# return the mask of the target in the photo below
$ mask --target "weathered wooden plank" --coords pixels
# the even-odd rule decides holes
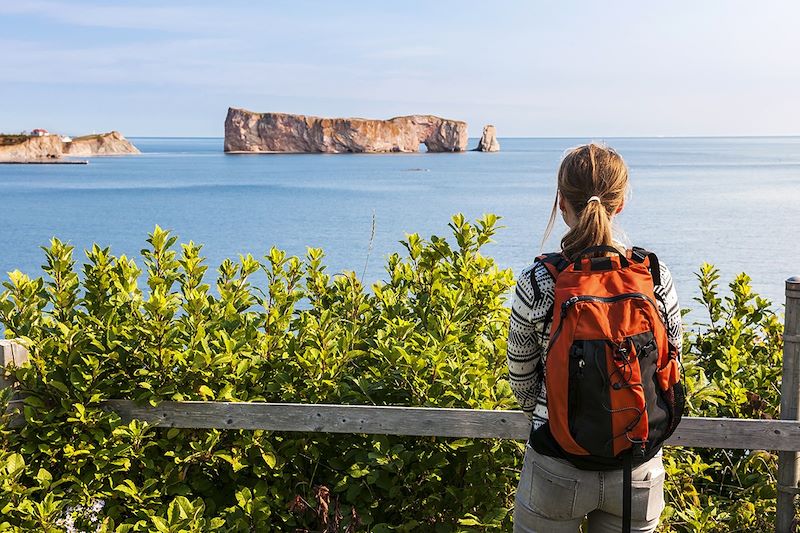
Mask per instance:
[[[784,343],[781,392],[781,419],[795,421],[800,420],[800,275],[786,280],[786,303],[784,327]],[[795,516],[796,510],[794,502],[800,478],[800,461],[797,451],[780,451],[778,459],[776,523],[775,523],[776,533],[789,533],[796,531]]]
[[[240,402],[163,402],[155,407],[138,407],[132,401],[108,400],[108,407],[119,413],[124,420],[136,419],[145,420],[162,427],[232,429],[341,433],[354,433],[483,438],[526,439],[531,422],[521,411],[498,411],[463,409],[417,408],[412,407]]]
[[[108,400],[107,407],[119,413],[124,420],[138,419],[147,421],[161,427],[233,429],[312,432],[384,434],[398,435],[514,439],[523,440],[528,439],[530,423],[526,415],[520,411],[490,411],[486,410],[309,404],[294,404],[243,402],[163,402],[156,407],[139,407],[127,400]],[[668,445],[714,448],[743,449],[800,450],[800,421],[760,420],[686,417],[669,441]]]
[[[795,450],[800,450],[800,422],[783,420],[739,419],[687,417],[681,423],[671,438],[667,441],[667,445],[707,448],[736,449],[759,449],[776,451]]]

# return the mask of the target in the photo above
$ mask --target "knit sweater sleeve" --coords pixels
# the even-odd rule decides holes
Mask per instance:
[[[668,341],[676,348],[679,358],[681,354],[683,333],[681,312],[676,291],[670,271],[664,263],[659,261],[660,277],[660,284],[655,285],[654,291],[659,309],[664,318],[667,329]]]
[[[544,370],[543,355],[549,339],[549,319],[554,299],[554,282],[546,268],[540,262],[536,262],[522,271],[517,281],[513,298],[507,345],[507,357],[510,385],[523,411],[531,418],[543,385],[544,379]]]

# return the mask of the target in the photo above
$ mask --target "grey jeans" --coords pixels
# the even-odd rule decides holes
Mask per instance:
[[[588,518],[588,533],[619,533],[622,528],[622,470],[600,472],[581,470],[562,460],[539,454],[527,445],[523,467],[515,499],[514,524],[514,533],[577,533],[584,518]],[[632,472],[632,532],[651,533],[657,528],[664,505],[663,487],[664,473],[661,451],[654,458],[634,468]]]

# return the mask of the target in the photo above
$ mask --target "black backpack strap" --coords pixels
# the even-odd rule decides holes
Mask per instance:
[[[622,529],[622,533],[630,533],[631,531],[632,484],[632,452],[625,452],[623,460],[623,498]]]
[[[555,281],[560,273],[566,269],[570,264],[570,262],[562,253],[557,252],[553,253],[549,253],[538,256],[536,260],[543,263]]]
[[[631,258],[638,262],[644,262],[647,258],[649,261],[649,268],[653,279],[654,285],[661,285],[660,264],[658,258],[655,253],[652,252],[640,247],[633,247],[631,253]]]
[[[558,252],[542,254],[536,258],[536,262],[542,263],[555,282],[559,274],[570,265],[570,261],[562,254]],[[534,290],[536,299],[541,297],[541,291],[535,278],[535,273],[536,269],[535,267],[530,270],[530,281]],[[545,327],[549,326],[552,322],[554,309],[552,304],[545,315]]]

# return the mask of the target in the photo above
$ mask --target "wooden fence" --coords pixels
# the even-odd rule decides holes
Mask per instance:
[[[315,432],[510,439],[527,440],[531,423],[522,411],[508,411],[380,406],[240,402],[166,401],[155,407],[141,407],[128,400],[107,400],[104,407],[117,412],[126,421],[134,419],[143,420],[160,427]],[[794,500],[799,493],[798,482],[800,475],[800,415],[798,411],[800,404],[800,277],[793,277],[786,281],[786,299],[781,407],[781,420],[764,420],[686,417],[669,440],[668,445],[709,448],[774,450],[779,452],[778,463],[776,533],[797,533]],[[11,341],[0,341],[0,356],[4,365],[20,365],[28,358],[24,347]],[[12,382],[1,380],[0,386],[12,386]],[[11,408],[15,409],[19,401],[13,401]]]

